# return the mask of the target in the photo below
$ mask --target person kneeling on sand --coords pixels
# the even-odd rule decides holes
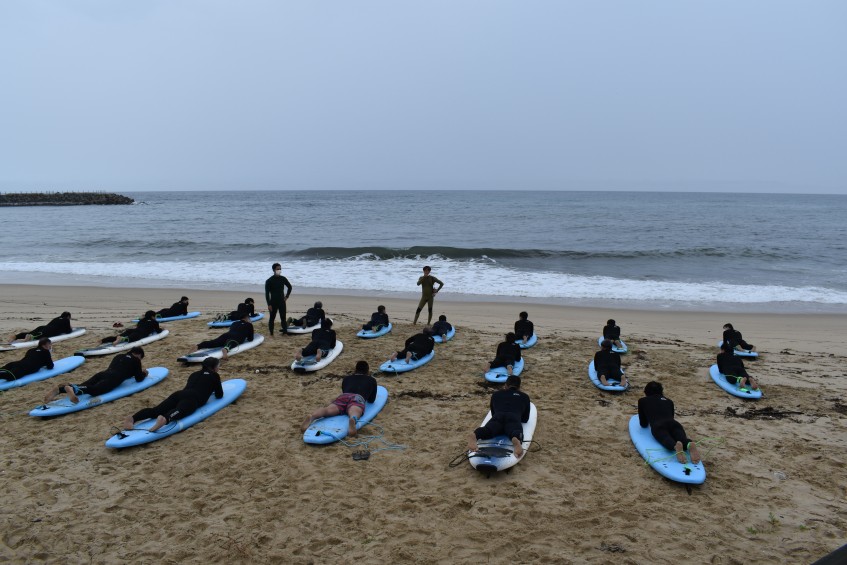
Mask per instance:
[[[312,331],[312,337],[311,342],[298,353],[295,356],[296,361],[301,361],[303,357],[315,356],[315,361],[318,362],[331,350],[335,348],[336,344],[336,333],[332,328],[332,319],[324,319],[321,323],[321,327]]]
[[[305,431],[315,421],[321,418],[344,414],[348,415],[348,436],[355,436],[357,432],[356,424],[365,412],[365,402],[375,402],[377,391],[377,383],[375,378],[370,375],[370,369],[367,361],[359,360],[356,365],[354,374],[344,377],[341,384],[342,393],[327,406],[317,409],[302,422],[301,431]]]
[[[68,383],[53,386],[44,398],[45,403],[49,403],[62,393],[66,393],[73,404],[79,403],[78,395],[87,394],[93,397],[99,396],[115,389],[123,383],[127,378],[134,378],[138,382],[142,382],[148,374],[147,370],[143,368],[141,362],[145,355],[143,348],[134,346],[129,352],[122,352],[115,356],[106,370],[97,373],[83,383],[77,385]]]
[[[143,409],[124,419],[123,424],[125,430],[132,430],[136,422],[155,418],[157,422],[147,431],[154,432],[166,424],[187,416],[206,404],[212,394],[218,399],[223,398],[223,390],[220,375],[216,372],[219,365],[219,359],[208,357],[202,361],[202,369],[191,374],[188,378],[185,388],[172,394],[156,407]]]
[[[390,361],[395,361],[399,358],[405,358],[406,363],[410,363],[412,359],[420,359],[433,351],[435,344],[433,337],[433,333],[431,327],[425,326],[421,332],[412,336],[405,341],[404,349],[396,352],[391,356]]]
[[[638,407],[639,423],[642,428],[650,426],[652,435],[663,447],[674,452],[678,461],[683,464],[687,462],[685,450],[689,452],[692,463],[697,464],[701,459],[698,447],[695,442],[688,438],[682,425],[674,419],[674,405],[671,400],[663,396],[663,387],[659,382],[651,381],[645,387],[644,392],[645,396],[638,400]]]
[[[523,453],[523,431],[522,424],[529,420],[531,405],[529,396],[520,390],[521,381],[520,377],[512,375],[507,378],[504,388],[492,394],[490,404],[491,417],[485,425],[476,429],[469,437],[468,450],[472,452],[478,451],[478,440],[491,439],[499,435],[506,435],[511,439],[516,457],[521,457]]]

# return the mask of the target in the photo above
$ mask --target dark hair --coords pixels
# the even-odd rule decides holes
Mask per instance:
[[[314,304],[314,308],[322,308],[322,302],[320,301],[316,301]]]
[[[71,313],[67,311],[64,311],[61,315],[60,317],[63,318],[71,318]]]
[[[447,321],[447,319],[446,315],[443,315],[443,314],[439,316],[438,320],[441,321]]]
[[[254,304],[254,299],[249,297],[245,299],[245,304]]]
[[[515,343],[515,342],[517,338],[514,332],[508,332],[505,336],[506,341],[510,343]]]
[[[181,302],[183,301],[187,301],[190,299],[186,296],[182,296],[180,300]]]
[[[652,380],[651,382],[648,382],[644,389],[644,394],[647,396],[663,396],[663,388],[661,384]]]
[[[528,318],[528,313],[525,311],[521,312],[520,311],[519,318],[523,320],[524,320]]]
[[[724,329],[727,329],[734,330],[733,326],[731,323],[727,323],[723,325]]]
[[[134,347],[130,350],[130,353],[134,355],[138,355],[143,359],[145,355],[145,353],[142,347],[138,346]]]
[[[321,327],[324,329],[328,329],[332,327],[333,321],[329,318],[325,318],[321,323]]]
[[[240,312],[240,317],[239,319],[247,318],[251,318],[250,313],[247,309],[244,310]]]
[[[383,312],[385,311],[385,306],[383,305],[379,305],[378,308],[378,312],[382,313]]]
[[[604,339],[601,343],[600,345],[602,349],[607,350],[611,349],[612,345],[612,341],[607,339]]]
[[[505,385],[506,388],[512,388],[519,389],[521,384],[521,378],[516,375],[510,375],[507,379]]]
[[[276,270],[278,268],[282,269],[281,268],[281,264],[279,263],[274,263],[272,266],[272,270]]]
[[[38,341],[38,347],[42,347],[46,345],[51,343],[51,342],[50,338],[44,337]]]
[[[152,310],[147,310],[144,315],[144,319],[155,319],[156,317],[156,312]]]
[[[607,325],[612,326],[614,326],[616,323],[614,319],[610,319],[607,321]]]
[[[428,266],[424,266],[423,269],[425,271],[431,271],[431,267],[427,265]]]
[[[370,370],[369,369],[369,365],[365,360],[361,360],[356,363],[355,372],[359,374],[369,374]]]
[[[218,367],[219,363],[219,359],[212,357],[206,357],[202,363],[202,367],[207,370],[214,371]]]
[[[422,333],[425,335],[430,336],[434,335],[434,330],[428,325],[423,328]]]

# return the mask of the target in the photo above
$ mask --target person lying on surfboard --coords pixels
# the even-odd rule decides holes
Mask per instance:
[[[220,375],[216,372],[220,361],[213,357],[208,357],[202,361],[202,369],[189,376],[185,388],[172,394],[157,406],[152,408],[145,408],[124,419],[123,426],[125,430],[133,429],[136,422],[155,418],[157,422],[147,431],[154,432],[168,423],[190,415],[207,402],[213,393],[218,400],[224,396]]]
[[[748,343],[744,340],[740,331],[734,329],[733,325],[730,323],[726,323],[723,327],[723,342],[728,343],[735,349],[740,351],[755,352],[757,347]]]
[[[644,392],[645,396],[638,400],[638,413],[640,426],[644,428],[649,425],[653,436],[662,446],[669,450],[674,451],[678,462],[685,464],[687,461],[685,451],[689,452],[693,464],[699,463],[701,459],[698,447],[695,442],[688,438],[682,425],[674,419],[674,405],[671,400],[663,396],[663,387],[659,382],[651,381],[645,387]]]
[[[478,451],[478,440],[490,439],[500,435],[507,435],[513,444],[515,457],[521,457],[523,453],[523,430],[522,423],[529,421],[531,404],[529,396],[520,390],[521,380],[519,376],[510,375],[506,381],[503,388],[493,393],[490,402],[490,409],[492,416],[485,425],[476,429],[469,437],[468,450],[472,452]]]
[[[604,340],[610,340],[616,348],[622,348],[622,344],[620,340],[620,334],[621,332],[620,327],[617,326],[614,319],[608,319],[606,326],[603,327],[602,333]]]
[[[321,301],[317,301],[312,308],[309,308],[304,316],[298,319],[288,318],[288,325],[291,326],[306,328],[314,326],[322,322],[327,318],[324,310],[323,310]]]
[[[594,367],[601,384],[605,386],[610,386],[606,379],[613,379],[620,382],[621,386],[626,387],[628,383],[626,375],[621,372],[621,356],[616,352],[612,351],[612,341],[608,339],[604,339],[601,343],[601,349],[595,353],[594,360]]]
[[[389,318],[386,312],[386,309],[384,305],[379,305],[377,311],[377,312],[372,313],[369,323],[363,324],[362,329],[366,331],[378,331],[389,324]]]
[[[255,316],[255,308],[254,299],[247,297],[244,302],[238,304],[236,310],[232,311],[228,314],[219,314],[214,321],[218,322],[233,321],[239,320],[243,317],[243,313],[247,311],[249,318]]]
[[[359,418],[364,414],[366,402],[374,402],[377,394],[377,381],[370,374],[370,369],[367,361],[361,360],[356,363],[354,374],[344,377],[341,384],[341,394],[327,406],[317,409],[302,422],[301,431],[305,432],[313,422],[321,418],[334,416],[346,413],[349,419],[348,436],[355,436],[357,432],[356,425]]]
[[[530,339],[534,332],[534,324],[528,320],[528,313],[524,311],[519,313],[519,320],[514,323],[514,334],[525,344]]]
[[[447,342],[447,335],[453,328],[451,324],[447,320],[447,316],[442,314],[435,323],[432,327],[433,334],[437,336],[441,336],[443,342]]]
[[[58,317],[53,319],[45,325],[39,326],[30,331],[13,334],[10,344],[23,341],[29,341],[45,337],[49,338],[54,337],[72,332],[71,321],[71,312],[65,311]]]
[[[515,343],[517,338],[514,333],[510,332],[505,335],[505,340],[497,346],[495,357],[488,365],[486,370],[490,370],[499,367],[505,367],[508,376],[512,376],[513,367],[515,363],[521,359],[521,350],[519,345]]]
[[[45,404],[49,403],[62,393],[66,393],[73,404],[79,403],[78,394],[88,394],[94,397],[102,395],[115,389],[123,383],[126,379],[134,377],[137,382],[142,382],[149,372],[142,365],[142,361],[145,355],[143,348],[135,347],[128,352],[119,353],[114,357],[106,370],[97,373],[87,380],[80,384],[67,383],[53,386],[44,397]]]
[[[51,340],[45,337],[40,339],[37,347],[28,351],[21,360],[10,362],[0,368],[0,380],[12,381],[24,376],[37,372],[42,368],[53,369],[54,365],[51,354],[52,344]]]
[[[294,356],[297,362],[301,361],[303,357],[315,356],[315,361],[319,362],[322,358],[325,355],[336,346],[336,333],[332,328],[332,319],[324,319],[321,323],[321,327],[313,330],[310,343]]]
[[[243,311],[240,320],[234,322],[226,332],[214,339],[201,342],[197,344],[198,350],[222,347],[222,359],[227,359],[229,350],[243,343],[254,340],[254,328],[250,320],[249,312]]]
[[[717,356],[717,363],[719,372],[725,376],[728,382],[735,384],[741,381],[739,389],[745,389],[749,386],[753,390],[758,390],[758,384],[757,380],[748,374],[746,370],[742,359],[735,354],[732,345],[725,340],[721,346],[721,352]]]
[[[147,337],[152,334],[162,332],[156,317],[156,313],[149,309],[139,321],[135,328],[130,328],[113,337],[102,338],[101,342],[105,344],[110,343],[114,346],[124,342],[134,342]]]
[[[420,359],[434,350],[435,343],[432,330],[429,326],[425,326],[421,332],[410,337],[405,341],[404,349],[396,352],[391,356],[390,361],[395,361],[399,358],[404,358],[407,364],[411,362],[412,358],[416,359]]]
[[[163,318],[183,316],[188,314],[189,297],[182,296],[179,302],[173,303],[171,307],[162,309],[156,312],[156,318]]]

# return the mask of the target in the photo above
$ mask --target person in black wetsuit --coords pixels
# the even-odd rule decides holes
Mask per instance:
[[[209,348],[222,348],[222,359],[226,360],[228,357],[229,350],[239,345],[254,340],[254,329],[253,325],[249,320],[249,314],[246,312],[242,312],[242,318],[234,322],[226,332],[216,338],[198,343],[197,346],[198,350]]]
[[[0,368],[0,380],[12,381],[36,372],[43,368],[52,369],[54,365],[51,354],[52,344],[51,340],[45,337],[40,339],[37,347],[28,351],[21,360],[8,363]]]
[[[217,315],[214,321],[216,322],[235,321],[239,320],[243,317],[242,314],[246,312],[251,319],[255,314],[255,308],[254,299],[247,297],[244,302],[238,304],[236,309],[227,314],[222,313]]]
[[[316,420],[345,413],[348,417],[348,436],[355,436],[357,432],[356,425],[359,419],[364,414],[366,402],[374,402],[377,394],[377,382],[371,375],[368,363],[361,359],[356,365],[354,374],[344,377],[341,384],[341,394],[327,406],[317,409],[302,422],[301,431],[305,431]]]
[[[326,319],[326,315],[322,307],[322,302],[317,300],[312,308],[309,308],[304,316],[298,319],[290,318],[288,320],[288,325],[305,328],[315,326],[321,323]]]
[[[521,457],[523,453],[523,434],[522,423],[528,422],[530,416],[531,404],[529,396],[520,390],[521,380],[519,376],[510,375],[505,383],[504,388],[491,394],[490,409],[492,416],[485,425],[476,429],[469,437],[468,450],[472,452],[478,451],[478,440],[490,439],[500,435],[505,435],[510,438],[514,448],[514,456]]]
[[[687,462],[685,450],[689,452],[692,463],[699,463],[701,459],[698,447],[695,442],[688,438],[682,425],[674,419],[674,405],[671,400],[663,396],[663,387],[659,382],[651,381],[645,387],[644,392],[645,396],[638,400],[638,413],[640,426],[644,428],[650,426],[653,437],[665,448],[675,452],[677,460],[683,464]]]
[[[377,312],[372,313],[370,321],[362,326],[362,329],[368,331],[378,331],[385,327],[389,324],[389,318],[386,312],[386,309],[384,305],[379,305]]]
[[[162,332],[156,317],[156,313],[149,309],[139,321],[135,328],[130,328],[113,337],[104,338],[100,341],[104,344],[110,343],[114,346],[124,342],[134,342],[146,338],[152,334]]]
[[[281,275],[281,265],[275,262],[272,267],[274,274],[266,280],[265,287],[266,302],[269,310],[269,332],[272,337],[274,334],[274,321],[278,311],[280,318],[282,335],[288,335],[286,313],[286,302],[292,291],[292,286],[286,277]]]
[[[616,324],[615,319],[608,319],[606,326],[603,327],[603,339],[611,341],[615,347],[620,348],[623,346],[620,340],[620,336],[621,330]]]
[[[315,356],[315,361],[319,362],[325,354],[326,354],[336,346],[336,333],[332,328],[332,319],[324,319],[321,323],[321,327],[317,328],[312,331],[310,343],[294,356],[298,363],[304,357]]]
[[[391,361],[395,361],[399,358],[405,358],[407,364],[413,359],[420,359],[433,351],[435,343],[432,334],[432,329],[428,327],[424,327],[422,333],[415,334],[405,341],[404,349],[394,353],[391,357]]]
[[[728,382],[735,384],[741,381],[739,389],[745,389],[749,386],[753,390],[758,390],[758,381],[748,374],[746,370],[742,359],[736,355],[730,343],[724,341],[721,346],[721,352],[717,356],[717,363],[719,372],[723,374]]]
[[[528,313],[524,311],[519,313],[519,320],[514,323],[514,332],[517,337],[522,343],[526,343],[530,339],[534,332],[534,324],[528,320]]]
[[[447,320],[447,316],[442,314],[437,321],[433,324],[432,329],[433,334],[437,336],[441,336],[443,342],[446,343],[447,341],[447,335],[453,328],[451,324]]]
[[[49,403],[63,392],[67,394],[72,403],[76,405],[79,401],[78,394],[88,394],[94,397],[107,393],[115,389],[128,378],[134,378],[138,382],[142,382],[149,372],[142,367],[141,362],[145,355],[144,350],[140,347],[134,347],[131,351],[117,354],[112,360],[109,366],[106,370],[97,373],[89,379],[78,385],[68,383],[53,386],[45,396],[45,403]]]
[[[431,323],[433,311],[434,297],[443,287],[444,283],[431,274],[431,266],[423,266],[423,275],[418,280],[416,284],[421,287],[421,291],[422,295],[415,313],[413,324],[417,324],[419,316],[425,304],[428,306],[428,315],[427,326]],[[438,288],[434,286],[437,282]]]
[[[620,355],[612,350],[612,341],[608,339],[604,339],[601,343],[601,349],[595,353],[594,360],[594,368],[601,383],[605,386],[611,386],[606,379],[613,379],[620,382],[620,385],[625,387],[628,385],[627,378],[621,367],[621,359]]]
[[[486,371],[499,367],[505,367],[507,371],[507,375],[511,376],[515,363],[521,359],[521,347],[515,342],[517,338],[514,333],[510,332],[505,335],[505,340],[498,345],[494,359],[488,363]]]
[[[723,326],[723,343],[729,343],[735,350],[753,352],[757,350],[754,345],[748,343],[744,340],[740,331],[734,329],[732,324],[728,323]]]
[[[207,403],[213,393],[218,400],[224,396],[220,375],[216,372],[220,361],[212,357],[208,357],[202,361],[202,369],[191,374],[188,378],[185,388],[172,394],[157,406],[152,408],[145,408],[126,418],[122,423],[125,430],[133,429],[136,422],[154,418],[156,422],[148,431],[154,432],[166,424],[187,416],[191,414]]]
[[[11,342],[28,341],[45,337],[50,338],[69,333],[73,331],[71,324],[71,313],[66,311],[58,317],[53,319],[45,325],[39,326],[28,332],[23,332],[14,334]]]
[[[188,312],[189,298],[183,295],[180,300],[172,305],[171,307],[162,309],[156,312],[156,318],[166,318],[187,315]]]

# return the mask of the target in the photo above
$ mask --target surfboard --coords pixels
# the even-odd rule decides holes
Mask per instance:
[[[367,339],[371,339],[379,337],[387,334],[392,331],[393,325],[389,322],[388,326],[383,326],[379,331],[367,330],[361,329],[357,334],[358,337]]]
[[[528,421],[522,424],[523,428],[523,438],[522,445],[524,450],[520,458],[514,455],[514,447],[509,437],[502,435],[486,440],[478,440],[477,444],[478,450],[470,453],[468,457],[471,466],[480,471],[490,474],[496,471],[502,471],[513,467],[524,458],[533,436],[537,421],[537,410],[535,405],[531,403],[530,408],[530,415]],[[482,423],[482,427],[492,418],[490,410]]]
[[[735,356],[744,357],[754,358],[759,356],[759,353],[754,351],[739,350],[735,349],[734,352]],[[718,348],[721,348],[723,342],[722,340],[718,342]]]
[[[290,334],[310,334],[312,331],[321,327],[320,323],[313,325],[305,328],[297,326],[288,326],[286,331]]]
[[[72,371],[84,363],[85,358],[81,356],[72,356],[54,361],[54,365],[53,369],[49,369],[43,368],[38,371],[10,381],[0,380],[0,391],[7,390],[23,386],[33,382],[41,381],[52,377]]]
[[[310,444],[330,444],[347,437],[349,419],[347,415],[338,415],[317,420],[311,424],[303,434],[304,442]],[[380,412],[387,402],[388,398],[387,388],[378,385],[376,397],[374,403],[366,402],[364,414],[357,422],[356,429],[360,429],[369,422]]]
[[[538,339],[536,334],[534,332],[528,340],[524,343],[522,339],[518,339],[515,343],[519,345],[521,349],[525,349],[530,348],[536,345]]]
[[[295,360],[291,366],[291,370],[298,373],[312,372],[324,368],[337,358],[343,349],[343,344],[340,340],[336,340],[336,344],[334,348],[330,350],[327,355],[323,356],[319,362],[316,362],[314,355],[302,358],[299,362]]]
[[[447,340],[448,341],[452,339],[455,335],[456,331],[456,327],[452,326],[450,331],[446,334]],[[433,335],[433,338],[436,343],[441,343],[444,341],[441,335]]]
[[[502,383],[507,380],[508,376],[507,370],[505,366],[492,368],[484,374],[484,376],[487,382]],[[525,362],[523,357],[514,364],[512,374],[516,376],[520,375],[524,368]]]
[[[234,320],[226,320],[222,321],[216,321],[208,322],[207,326],[214,328],[229,327],[233,324]],[[263,319],[264,315],[263,313],[257,313],[257,314],[249,318],[250,322],[253,323],[262,319]]]
[[[713,364],[710,368],[710,375],[715,383],[726,392],[737,397],[747,399],[758,399],[762,397],[761,387],[757,390],[748,389],[744,391],[741,390],[739,383],[731,384],[719,370],[717,364]]]
[[[107,355],[127,351],[137,346],[141,346],[165,338],[169,334],[169,330],[162,330],[158,333],[152,334],[142,339],[132,342],[123,342],[116,346],[106,344],[93,348],[76,351],[74,355],[79,355],[87,357]]]
[[[621,348],[614,345],[613,344],[611,350],[619,354],[624,354],[628,352],[628,348],[626,344],[623,340],[619,340],[621,344]],[[602,346],[601,345],[605,338],[601,336],[598,340],[598,346]]]
[[[200,316],[201,312],[197,311],[193,311],[195,312],[190,312],[184,315],[177,316],[156,318],[156,321],[160,323],[164,322],[168,322],[188,319],[195,318]],[[139,319],[134,319],[131,321],[136,323],[140,321]]]
[[[63,415],[95,407],[149,388],[162,381],[168,374],[168,369],[164,367],[155,367],[148,369],[148,374],[143,381],[138,382],[132,377],[127,379],[112,391],[96,397],[86,394],[78,394],[79,402],[74,405],[66,395],[47,404],[40,405],[29,412],[29,416],[40,417],[50,417]]]
[[[213,357],[221,360],[223,353],[223,347],[217,348],[210,348],[199,350],[178,358],[177,361],[185,363],[200,363],[208,357]],[[229,350],[228,357],[256,347],[263,343],[265,337],[259,334],[254,334],[253,340],[248,342],[243,343]]]
[[[641,428],[639,418],[636,413],[629,421],[629,431],[631,439],[638,452],[651,467],[661,475],[673,481],[688,484],[702,484],[706,478],[706,472],[703,462],[692,464],[689,455],[687,464],[679,463],[676,459],[674,452],[666,449],[654,438],[649,427]]]
[[[38,346],[39,339],[31,339],[33,340],[11,343],[5,343],[0,345],[0,351],[9,351],[32,348]],[[78,337],[86,333],[86,328],[73,328],[71,332],[50,338],[51,342],[54,343]]]
[[[243,393],[248,383],[243,379],[230,379],[222,383],[223,397],[219,400],[212,394],[207,402],[190,415],[167,424],[153,433],[147,430],[155,424],[155,418],[136,423],[133,430],[124,430],[108,439],[105,444],[108,447],[117,449],[140,445],[162,439],[180,432],[207,418],[233,402]]]
[[[602,390],[614,392],[623,392],[627,390],[629,386],[625,387],[620,384],[620,379],[607,379],[607,382],[614,383],[610,385],[603,385],[599,378],[595,368],[593,359],[589,364],[588,369],[589,378],[596,387]],[[623,373],[623,369],[621,369],[622,375]]]
[[[428,354],[417,360],[413,359],[408,363],[406,363],[405,359],[398,359],[394,361],[389,360],[380,365],[380,371],[390,373],[399,373],[411,371],[429,362],[434,356],[434,350]]]

